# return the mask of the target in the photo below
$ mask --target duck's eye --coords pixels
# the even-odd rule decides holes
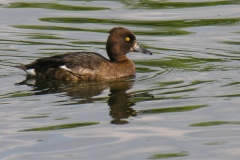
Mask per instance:
[[[131,40],[130,39],[129,37],[126,37],[126,40],[127,42]]]

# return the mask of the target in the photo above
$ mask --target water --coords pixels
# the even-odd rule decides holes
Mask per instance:
[[[92,159],[135,159],[139,160],[152,159],[213,159],[220,160],[240,158],[240,131],[238,127],[240,123],[239,115],[240,93],[240,46],[240,13],[238,0],[190,1],[179,0],[175,1],[52,1],[44,1],[34,2],[25,0],[20,1],[0,1],[0,120],[0,141],[1,145],[0,152],[1,159]],[[136,65],[137,71],[136,77],[114,82],[105,83],[101,82],[76,84],[56,82],[48,82],[32,79],[26,79],[26,73],[12,66],[28,63],[38,58],[69,52],[80,51],[91,51],[100,53],[105,56],[105,43],[109,30],[115,26],[121,26],[131,29],[135,34],[140,44],[153,52],[152,56],[145,55],[138,53],[129,53],[128,57],[132,59]]]

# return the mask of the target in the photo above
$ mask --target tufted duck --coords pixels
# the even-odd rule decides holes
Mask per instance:
[[[108,56],[110,60],[97,53],[89,52],[83,52],[67,53],[50,57],[38,59],[33,62],[29,64],[18,66],[17,67],[26,71],[29,75],[39,77],[45,79],[57,79],[62,80],[81,81],[104,80],[108,80],[121,78],[131,76],[135,74],[135,67],[133,62],[125,56],[128,52],[137,51],[142,53],[151,55],[152,53],[146,49],[141,47],[138,43],[134,34],[129,30],[125,28],[121,27],[115,27],[109,31],[110,34],[107,40],[106,49]]]

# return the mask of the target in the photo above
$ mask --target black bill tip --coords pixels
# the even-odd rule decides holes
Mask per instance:
[[[140,52],[144,54],[152,55],[152,52],[142,47],[136,42],[136,43],[133,49],[134,50],[138,52]]]

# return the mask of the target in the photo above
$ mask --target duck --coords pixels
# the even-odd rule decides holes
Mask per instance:
[[[134,33],[128,29],[123,27],[114,27],[108,32],[109,34],[106,44],[106,51],[109,59],[105,58],[105,57],[98,53],[90,52],[68,52],[63,54],[42,58],[36,60],[28,64],[15,66],[25,71],[29,76],[43,79],[48,80],[54,79],[54,80],[77,81],[97,81],[112,80],[121,78],[128,77],[135,75],[136,70],[133,61],[127,58],[126,54],[134,51],[139,52],[145,54],[152,55],[152,52],[140,46],[136,39]]]

